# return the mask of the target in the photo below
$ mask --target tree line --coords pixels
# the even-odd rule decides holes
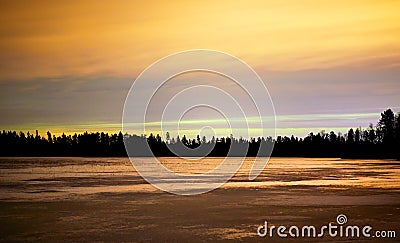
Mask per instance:
[[[96,132],[68,135],[64,134],[56,136],[47,131],[47,136],[40,136],[37,130],[35,134],[3,130],[0,134],[0,156],[97,156],[101,157],[128,156],[123,142],[136,149],[135,155],[140,155],[140,151],[143,145],[147,145],[155,156],[175,156],[171,149],[182,147],[188,148],[187,156],[196,156],[195,150],[200,148],[204,151],[209,151],[208,156],[227,156],[230,147],[234,145],[238,148],[246,148],[245,155],[250,156],[256,156],[263,144],[274,147],[272,156],[289,157],[330,157],[353,158],[387,158],[400,159],[400,113],[395,114],[390,108],[381,113],[380,118],[376,125],[371,124],[365,129],[359,128],[351,129],[346,133],[325,132],[311,133],[303,138],[283,136],[277,136],[275,140],[271,137],[262,137],[246,139],[242,138],[236,138],[232,136],[208,139],[198,136],[192,139],[185,136],[173,138],[167,133],[164,139],[159,135],[150,134],[149,136],[141,135],[142,136],[118,133],[112,134]],[[144,153],[143,157],[149,155]]]

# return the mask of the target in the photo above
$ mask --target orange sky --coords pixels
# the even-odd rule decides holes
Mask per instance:
[[[252,66],[272,70],[294,70],[316,68],[327,68],[340,65],[354,65],[361,66],[380,61],[385,65],[399,65],[400,47],[400,1],[233,1],[204,1],[197,3],[161,1],[118,1],[114,3],[110,1],[70,1],[62,3],[58,1],[10,1],[10,3],[2,3],[0,18],[1,24],[0,35],[1,65],[0,69],[1,79],[43,77],[58,75],[113,75],[134,76],[147,66],[159,58],[172,53],[188,49],[214,49],[230,53],[243,59]]]
[[[1,1],[0,11],[0,110],[4,116],[0,119],[0,127],[7,129],[33,130],[37,128],[58,130],[81,131],[91,124],[94,130],[119,130],[123,103],[128,89],[135,77],[149,65],[167,55],[189,49],[213,49],[229,53],[242,59],[255,69],[267,83],[279,117],[296,115],[297,123],[280,123],[280,129],[288,134],[301,128],[301,135],[312,129],[364,126],[376,121],[376,116],[367,115],[379,112],[388,107],[400,107],[400,101],[397,95],[400,91],[400,1],[203,1],[199,2],[175,1]],[[324,121],[309,123],[308,115],[313,114],[332,114],[342,118],[352,114],[365,120],[336,120],[328,124]]]

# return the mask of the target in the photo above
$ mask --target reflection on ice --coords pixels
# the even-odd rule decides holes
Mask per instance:
[[[161,191],[148,184],[134,169],[128,158],[1,158],[0,163],[0,200],[50,200],[75,196],[86,196],[98,193],[119,193],[132,192],[161,193]],[[226,189],[237,188],[250,188],[261,189],[273,187],[326,187],[331,189],[340,188],[378,188],[398,191],[400,183],[400,165],[399,161],[383,160],[359,160],[288,158],[272,158],[260,175],[253,181],[248,181],[248,174],[255,158],[247,158],[240,169],[230,181],[221,187]],[[224,158],[205,158],[197,161],[174,158],[159,158],[160,162],[168,169],[181,174],[188,175],[190,179],[202,181],[197,175],[211,170],[221,163]],[[181,183],[179,179],[175,178],[164,182],[168,183]],[[158,175],[154,175],[154,179],[165,180]],[[149,166],[147,170],[151,173],[153,167]],[[144,166],[148,159],[142,158]],[[218,183],[218,179],[213,182]]]

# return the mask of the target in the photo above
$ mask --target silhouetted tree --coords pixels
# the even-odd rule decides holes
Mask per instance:
[[[395,122],[395,117],[393,111],[390,109],[388,109],[381,113],[381,117],[378,123],[378,131],[380,136],[379,136],[383,143],[389,143],[393,142],[394,138]]]
[[[185,135],[184,135],[181,141],[183,145],[184,144],[186,147],[188,145],[188,141]]]
[[[304,138],[298,138],[294,136],[278,136],[275,140],[270,137],[253,137],[248,140],[242,137],[238,139],[232,136],[217,138],[213,136],[208,143],[205,136],[189,139],[184,135],[181,141],[178,135],[176,139],[169,139],[169,133],[166,133],[166,140],[171,147],[184,145],[191,149],[195,149],[202,144],[211,151],[209,156],[227,156],[231,145],[248,146],[247,156],[256,156],[262,144],[274,144],[273,156],[327,157],[376,158],[400,158],[400,114],[395,115],[391,109],[387,109],[382,114],[375,128],[371,123],[365,131],[358,127],[355,131],[351,129],[343,136],[340,132],[336,135],[333,130],[328,134],[323,130],[316,134],[311,132]],[[34,135],[30,133],[3,130],[0,134],[0,156],[127,156],[124,142],[139,148],[147,143],[155,156],[174,156],[168,148],[159,134],[155,135],[151,133],[147,138],[144,134],[139,136],[119,133],[111,134],[100,132],[93,133],[85,132],[81,134],[68,135],[64,133],[58,136],[52,135],[48,130],[47,137],[41,137],[37,129]],[[151,156],[137,150],[139,156]]]
[[[354,143],[354,132],[352,128],[348,131],[347,138],[347,142],[351,144]]]
[[[397,113],[395,120],[395,133],[394,131],[396,142],[397,140],[397,144],[400,144],[400,113]]]
[[[357,128],[354,135],[354,140],[356,144],[359,144],[361,139],[360,130],[361,129]]]

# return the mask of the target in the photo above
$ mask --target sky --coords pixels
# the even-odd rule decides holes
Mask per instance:
[[[400,112],[400,1],[301,1],[292,1],[121,1],[1,1],[0,7],[0,130],[33,131],[37,129],[44,135],[48,130],[56,134],[89,131],[102,131],[115,132],[121,130],[121,119],[125,99],[133,82],[144,69],[161,58],[174,53],[192,49],[210,49],[225,52],[241,59],[253,68],[264,81],[275,107],[277,123],[277,134],[303,136],[309,133],[324,130],[345,131],[351,127],[366,127],[371,123],[376,124],[380,112],[387,108]],[[193,136],[205,125],[215,125],[220,134],[228,133],[226,129],[217,125],[223,123],[206,111],[198,110],[181,124],[197,124],[181,128],[183,132]],[[189,76],[174,79],[169,85],[172,89],[195,82],[193,78]],[[215,83],[214,79],[205,75],[204,82]]]

